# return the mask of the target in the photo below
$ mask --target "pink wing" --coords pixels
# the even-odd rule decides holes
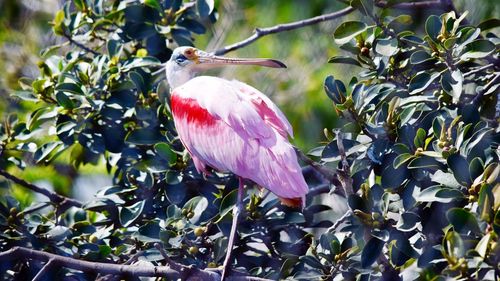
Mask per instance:
[[[175,124],[181,140],[190,153],[198,170],[204,172],[206,164],[220,171],[230,171],[242,177],[247,178],[268,189],[280,197],[287,198],[304,198],[308,189],[304,179],[293,148],[286,138],[287,133],[292,134],[291,126],[284,116],[268,98],[253,88],[240,82],[226,80],[214,77],[200,76],[175,89],[172,95],[172,107]]]

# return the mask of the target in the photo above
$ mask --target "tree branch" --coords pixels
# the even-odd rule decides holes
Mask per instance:
[[[434,0],[436,1],[430,1],[412,2],[404,3],[388,4],[387,1],[375,1],[375,5],[380,8],[387,8],[392,9],[407,10],[424,9],[435,8],[439,8],[443,7],[443,3],[439,0]]]
[[[345,149],[343,143],[343,135],[340,130],[336,132],[337,144],[341,160],[342,168],[341,170],[337,170],[339,177],[340,182],[342,185],[346,194],[346,196],[348,196],[354,193],[353,190],[353,181],[350,174],[350,166],[346,156]]]
[[[119,275],[125,275],[137,277],[162,277],[175,280],[187,276],[186,278],[181,280],[197,280],[220,281],[220,274],[214,270],[203,270],[178,264],[176,266],[188,268],[190,272],[188,276],[171,267],[173,261],[170,262],[170,266],[158,266],[118,264],[114,264],[98,262],[93,262],[75,259],[76,258],[62,256],[37,250],[30,249],[23,247],[15,247],[11,249],[0,253],[0,261],[6,261],[24,259],[31,259],[43,262],[47,262],[37,276],[47,272],[54,264],[64,267],[85,272],[91,272],[103,274]],[[229,277],[225,280],[230,281],[270,281],[270,280],[257,277],[247,276],[237,274]]]
[[[336,231],[336,230],[340,225],[343,222],[347,219],[352,215],[352,211],[350,210],[347,211],[347,212],[338,219],[337,220],[332,226],[328,228],[326,232],[328,233],[332,233]]]
[[[493,79],[489,81],[477,95],[473,98],[472,103],[473,104],[477,105],[481,100],[485,93],[487,93],[492,87],[496,85],[498,87],[497,83],[500,83],[500,72],[496,72],[496,73]]]
[[[327,180],[333,184],[337,186],[340,186],[341,184],[337,177],[336,172],[316,162],[303,153],[302,151],[297,148],[295,148],[298,158],[310,166],[319,173]]]
[[[56,263],[57,262],[53,259],[49,259],[49,260],[36,275],[33,279],[32,281],[38,281],[43,280],[43,279],[45,276],[52,268]]]
[[[99,55],[99,53],[93,50],[78,42],[73,39],[70,35],[65,32],[62,35],[72,44],[83,50],[93,54],[94,55]]]
[[[349,7],[345,8],[345,9],[335,12],[318,16],[311,18],[294,22],[283,24],[276,25],[271,27],[261,28],[256,28],[252,36],[248,37],[248,38],[234,44],[227,46],[215,51],[214,54],[218,55],[222,55],[246,46],[252,43],[260,38],[270,34],[273,34],[296,29],[326,21],[332,20],[348,14],[356,9]]]
[[[495,64],[491,63],[474,69],[463,74],[463,77],[466,77],[476,73],[480,72],[489,68],[495,67]]]
[[[51,202],[61,205],[80,207],[84,206],[82,203],[74,199],[63,196],[56,193],[47,189],[40,187],[28,182],[13,175],[2,169],[0,169],[0,175],[1,175],[15,183],[25,187],[33,191],[41,194],[49,198]]]

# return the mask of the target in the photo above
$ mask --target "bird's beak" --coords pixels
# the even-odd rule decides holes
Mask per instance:
[[[279,61],[274,59],[258,58],[233,58],[218,56],[198,50],[196,54],[195,62],[202,68],[205,66],[211,66],[234,65],[252,65],[268,67],[275,68],[286,68],[285,64]]]

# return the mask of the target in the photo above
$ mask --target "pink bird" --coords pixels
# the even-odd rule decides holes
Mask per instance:
[[[221,172],[231,172],[239,177],[238,202],[233,210],[233,223],[229,239],[228,251],[223,266],[222,280],[224,278],[230,259],[239,214],[242,208],[244,179],[248,179],[269,190],[281,199],[283,204],[302,208],[308,188],[297,160],[296,152],[288,140],[288,136],[293,137],[292,127],[284,115],[269,98],[256,89],[244,83],[235,80],[231,81],[211,76],[195,76],[200,71],[227,64],[254,65],[276,68],[286,67],[283,63],[270,59],[241,59],[216,56],[191,47],[178,47],[174,51],[166,66],[167,79],[172,90],[171,97],[171,109],[176,128],[181,141],[188,151],[198,172],[207,174],[207,165]]]

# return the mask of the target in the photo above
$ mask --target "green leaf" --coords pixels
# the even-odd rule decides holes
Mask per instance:
[[[64,33],[64,23],[65,15],[64,10],[59,10],[56,14],[53,23],[53,30],[56,35],[63,35]]]
[[[159,2],[157,1],[159,0],[144,0],[144,4],[147,6],[151,7],[159,11],[163,10],[162,9],[162,8]]]
[[[410,95],[422,92],[423,91],[439,76],[439,73],[433,73],[432,75],[427,72],[421,72],[412,77],[412,78],[409,84],[409,89]]]
[[[473,214],[465,209],[461,208],[453,208],[447,211],[446,216],[448,220],[453,226],[455,231],[465,234],[470,231],[476,234],[480,234],[481,232],[477,221]]]
[[[348,42],[356,36],[360,34],[365,31],[368,27],[365,23],[358,21],[346,21],[348,22],[344,22],[338,26],[334,33],[335,42],[340,45],[344,44]]]
[[[492,232],[488,233],[484,236],[482,238],[478,243],[475,248],[475,250],[483,259],[486,258],[488,247],[491,237],[491,233]]]
[[[355,59],[350,57],[344,56],[334,56],[328,60],[328,63],[330,63],[347,64],[359,66],[361,67],[361,64]]]
[[[197,196],[192,198],[187,202],[184,204],[183,209],[189,210],[193,212],[194,213],[193,217],[190,218],[190,222],[193,223],[197,223],[202,214],[206,209],[208,206],[208,201],[205,197],[201,196]]]
[[[458,190],[444,187],[440,185],[435,185],[437,186],[432,186],[427,188],[423,190],[417,195],[415,199],[420,202],[434,202],[447,203],[451,202],[455,200],[461,199],[465,196]]]
[[[202,17],[207,17],[211,14],[214,9],[214,0],[197,0],[196,2],[196,6],[198,14]]]
[[[220,219],[221,219],[227,215],[233,208],[237,201],[238,191],[238,189],[235,189],[226,195],[223,199],[221,203],[220,208],[219,215],[220,213]]]
[[[38,148],[34,154],[34,160],[38,163],[46,159],[50,154],[53,151],[62,143],[60,142],[48,142],[50,143],[46,143]]]
[[[410,161],[407,165],[408,169],[414,169],[431,168],[436,169],[443,168],[444,165],[433,157],[423,155],[421,156],[415,157],[414,159]]]
[[[412,212],[406,212],[402,214],[401,213],[401,217],[396,225],[396,228],[401,231],[406,232],[412,231],[418,227],[420,223],[420,217],[416,214]]]
[[[464,242],[463,241],[459,234],[454,231],[449,230],[446,234],[443,240],[443,247],[444,253],[448,256],[453,258],[456,259],[462,258],[465,254]]]
[[[374,237],[372,237],[367,243],[363,249],[361,256],[361,267],[364,268],[368,268],[374,263],[381,253],[384,245],[384,241]]]
[[[411,24],[413,21],[412,17],[409,15],[408,15],[402,14],[404,15],[399,15],[396,17],[386,17],[387,23],[389,25],[396,23],[396,22],[402,24]]]
[[[379,39],[376,44],[375,49],[376,52],[384,56],[388,56],[389,57],[395,55],[398,51],[398,43],[396,39],[394,38],[387,38],[385,39]]]
[[[425,144],[425,142],[426,134],[427,134],[425,130],[421,128],[420,127],[417,131],[416,135],[414,139],[414,144],[416,148],[424,148]]]
[[[461,71],[457,69],[451,72],[449,70],[445,71],[442,77],[441,78],[441,84],[444,90],[453,97],[453,101],[456,105],[460,99],[462,93],[463,85],[463,75]]]
[[[335,103],[336,104],[343,104],[346,100],[346,88],[344,84],[339,80],[335,80],[335,78],[331,75],[325,79],[324,86],[324,88],[327,94]]]
[[[85,95],[83,89],[82,91],[81,87],[74,83],[61,83],[56,86],[55,90],[60,91],[67,92],[72,94],[81,95]]]
[[[151,145],[155,144],[159,142],[165,141],[165,136],[161,135],[159,131],[151,128],[141,128],[130,132],[126,137],[125,140],[130,143],[141,145]]]
[[[141,214],[144,207],[145,201],[143,200],[127,207],[122,207],[120,210],[120,215],[119,219],[122,226],[127,227],[135,221]]]
[[[460,58],[462,60],[474,59],[479,58],[483,58],[487,56],[492,53],[495,49],[495,44],[488,40],[484,39],[479,39],[481,40],[476,40],[466,45],[465,45],[464,49]]]
[[[157,154],[158,155],[163,159],[168,161],[170,165],[171,165],[175,164],[177,160],[177,156],[172,150],[169,145],[169,144],[162,142],[163,143],[159,143],[155,144],[154,148]]]
[[[39,101],[37,97],[30,91],[18,90],[20,91],[14,91],[13,94],[11,94],[12,97],[16,97],[22,100],[26,101],[35,102]]]
[[[469,164],[465,158],[458,153],[456,153],[451,155],[447,158],[447,162],[449,167],[453,174],[456,180],[463,185],[467,186],[471,184],[471,179],[469,169]]]
[[[404,153],[399,155],[394,159],[393,165],[394,169],[397,169],[402,165],[415,157],[413,154],[408,153]]]
[[[410,57],[410,63],[413,64],[418,64],[432,60],[434,59],[424,50],[418,50],[420,51],[415,51]]]
[[[438,44],[440,43],[438,39],[437,38],[440,33],[442,28],[442,24],[441,20],[438,16],[434,15],[431,15],[426,21],[425,25],[425,29],[427,34],[431,39],[431,40]]]
[[[495,28],[500,26],[500,19],[496,18],[490,18],[492,19],[488,19],[482,22],[477,26],[481,31],[485,31],[490,29]]]
[[[484,169],[484,164],[480,157],[474,157],[470,162],[469,166],[469,170],[471,177],[471,178],[473,181],[477,178],[483,173]]]
[[[354,8],[358,9],[361,13],[367,16],[371,16],[373,13],[374,3],[373,5],[373,0],[351,0],[350,3],[350,5]]]
[[[59,104],[66,109],[72,109],[75,107],[75,103],[63,92],[57,92],[56,97],[56,99],[58,103]]]
[[[391,188],[397,188],[401,186],[406,179],[407,181],[409,174],[409,172],[407,168],[403,166],[400,166],[396,169],[394,169],[392,165],[388,165],[383,171],[381,177],[381,184],[384,189]]]
[[[482,185],[478,195],[478,212],[482,221],[490,221],[493,215],[492,208],[493,210],[493,206],[495,199],[493,193],[492,186],[487,184],[483,184],[485,185]]]
[[[65,238],[71,234],[71,232],[68,227],[59,225],[57,225],[52,228],[46,233],[47,238],[58,241],[64,240]]]

